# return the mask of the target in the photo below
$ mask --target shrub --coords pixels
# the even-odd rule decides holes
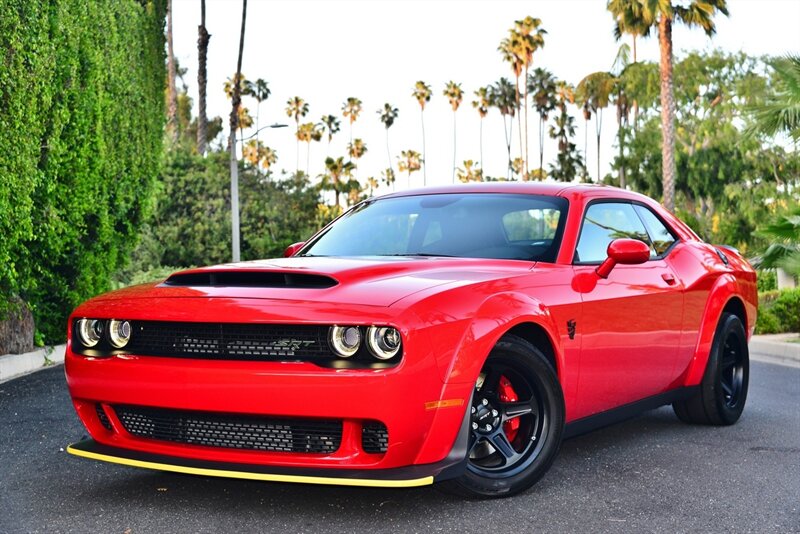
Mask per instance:
[[[775,270],[759,270],[757,274],[758,275],[757,282],[757,288],[759,292],[773,291],[777,289],[777,276]]]
[[[755,330],[755,334],[773,334],[782,332],[780,321],[770,309],[766,308],[759,310]]]
[[[783,291],[775,301],[771,308],[772,312],[780,323],[783,332],[800,332],[800,288]]]
[[[48,342],[63,340],[65,319],[72,308],[81,301],[108,288],[110,275],[124,263],[145,218],[162,153],[164,90],[164,0],[4,0],[0,15],[0,184],[0,304],[17,294],[30,304],[39,330]]]

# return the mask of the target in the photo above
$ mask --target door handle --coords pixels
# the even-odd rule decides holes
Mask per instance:
[[[670,273],[663,273],[661,276],[664,281],[669,285],[674,285],[676,282],[674,276]]]

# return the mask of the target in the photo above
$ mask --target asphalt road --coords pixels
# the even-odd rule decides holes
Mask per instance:
[[[750,394],[743,418],[733,427],[719,428],[688,426],[677,421],[669,407],[652,411],[630,421],[565,442],[551,471],[534,489],[514,498],[489,501],[463,501],[432,489],[386,490],[265,483],[168,474],[95,462],[68,456],[63,447],[85,434],[69,402],[61,366],[0,385],[0,533],[9,532],[269,532],[424,532],[447,531],[472,532],[800,532],[800,369],[753,362]]]

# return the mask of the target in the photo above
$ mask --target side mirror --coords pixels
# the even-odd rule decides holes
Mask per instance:
[[[650,249],[648,245],[640,240],[623,238],[613,240],[609,245],[607,249],[607,258],[596,270],[596,274],[602,279],[608,278],[609,274],[617,264],[641,264],[647,262],[650,258]]]
[[[305,242],[298,242],[290,245],[285,249],[283,256],[288,257],[294,256],[294,254],[300,250],[305,244]]]

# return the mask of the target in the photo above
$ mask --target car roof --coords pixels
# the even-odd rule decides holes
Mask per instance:
[[[611,186],[595,184],[581,184],[550,182],[476,182],[472,183],[440,186],[433,186],[412,189],[380,196],[379,198],[390,198],[423,195],[455,193],[502,193],[525,194],[553,196],[565,196],[601,197],[635,199],[645,199],[645,196]]]

